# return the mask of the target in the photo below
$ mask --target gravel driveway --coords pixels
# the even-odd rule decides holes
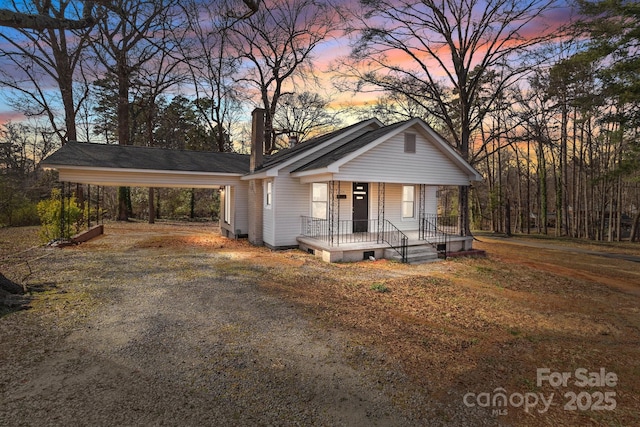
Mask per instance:
[[[198,242],[179,248],[166,243],[166,236],[137,233],[135,228],[106,235],[74,249],[41,250],[45,256],[30,264],[34,272],[28,282],[47,290],[46,307],[35,306],[32,310],[13,314],[0,319],[2,346],[0,358],[4,365],[0,377],[0,425],[110,425],[223,425],[305,425],[359,426],[414,425],[409,416],[396,407],[371,370],[345,357],[351,343],[338,332],[325,330],[298,309],[260,290],[256,283],[265,270],[240,268],[234,260],[243,254],[225,250],[198,250]]]

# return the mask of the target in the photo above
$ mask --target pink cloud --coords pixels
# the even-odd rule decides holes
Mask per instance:
[[[4,125],[8,122],[17,122],[21,121],[25,119],[25,117],[22,113],[14,111],[6,110],[2,110],[4,111],[0,111],[0,125]]]

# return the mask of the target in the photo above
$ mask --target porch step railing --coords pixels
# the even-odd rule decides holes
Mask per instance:
[[[383,225],[383,230],[381,238],[386,243],[400,255],[403,263],[407,263],[408,241],[408,237],[392,223],[385,219]]]
[[[400,254],[404,263],[407,259],[408,237],[392,223],[387,220],[370,219],[368,220],[342,220],[334,221],[332,226],[328,220],[306,216],[302,216],[301,221],[301,233],[303,236],[313,238],[327,243],[332,246],[338,246],[342,244],[366,242],[373,243],[385,243]]]
[[[459,235],[459,216],[454,216],[425,215],[420,226],[420,239],[425,241],[435,248],[438,253],[438,256],[446,259],[447,255],[447,249],[449,246],[452,236]]]

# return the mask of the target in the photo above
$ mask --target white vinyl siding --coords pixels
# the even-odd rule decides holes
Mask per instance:
[[[328,185],[325,183],[312,183],[312,197],[311,216],[315,218],[323,219],[327,219],[328,195]]]
[[[265,209],[263,216],[263,239],[266,244],[273,247],[287,247],[296,246],[298,243],[296,239],[301,234],[301,217],[310,215],[310,210],[311,190],[309,184],[301,184],[297,178],[292,178],[286,173],[276,177],[273,181],[274,197],[278,198],[274,202],[272,209]]]
[[[403,185],[387,183],[385,186],[385,202],[384,200],[385,211],[384,218],[391,222],[402,231],[418,230],[419,224],[417,215],[413,218],[403,218],[402,214],[403,192]],[[370,200],[377,200],[377,185],[371,191]],[[418,197],[416,193],[416,198],[414,203],[416,212],[417,212]],[[371,209],[373,210],[372,214],[377,216],[377,205]]]
[[[420,133],[416,133],[416,153],[404,153],[404,133],[400,133],[343,165],[339,167],[339,172],[334,174],[334,180],[362,182],[381,182],[405,184],[454,185],[469,185],[469,176],[463,171],[451,160],[430,142]]]
[[[238,180],[237,184],[233,185],[227,185],[222,187],[220,206],[220,228],[234,235],[244,235],[248,233],[248,182]]]
[[[412,184],[403,186],[402,201],[402,219],[411,219],[415,217],[415,188]]]
[[[438,205],[437,194],[438,187],[434,186],[427,186],[425,190],[425,215],[437,215],[437,206]]]

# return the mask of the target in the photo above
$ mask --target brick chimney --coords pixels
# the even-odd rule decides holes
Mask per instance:
[[[265,129],[265,110],[260,108],[255,108],[252,113],[251,149],[250,154],[250,172],[253,172],[258,169],[263,165],[264,153]]]
[[[295,147],[298,143],[298,135],[294,133],[292,133],[288,135],[289,141],[289,148],[291,148]]]

